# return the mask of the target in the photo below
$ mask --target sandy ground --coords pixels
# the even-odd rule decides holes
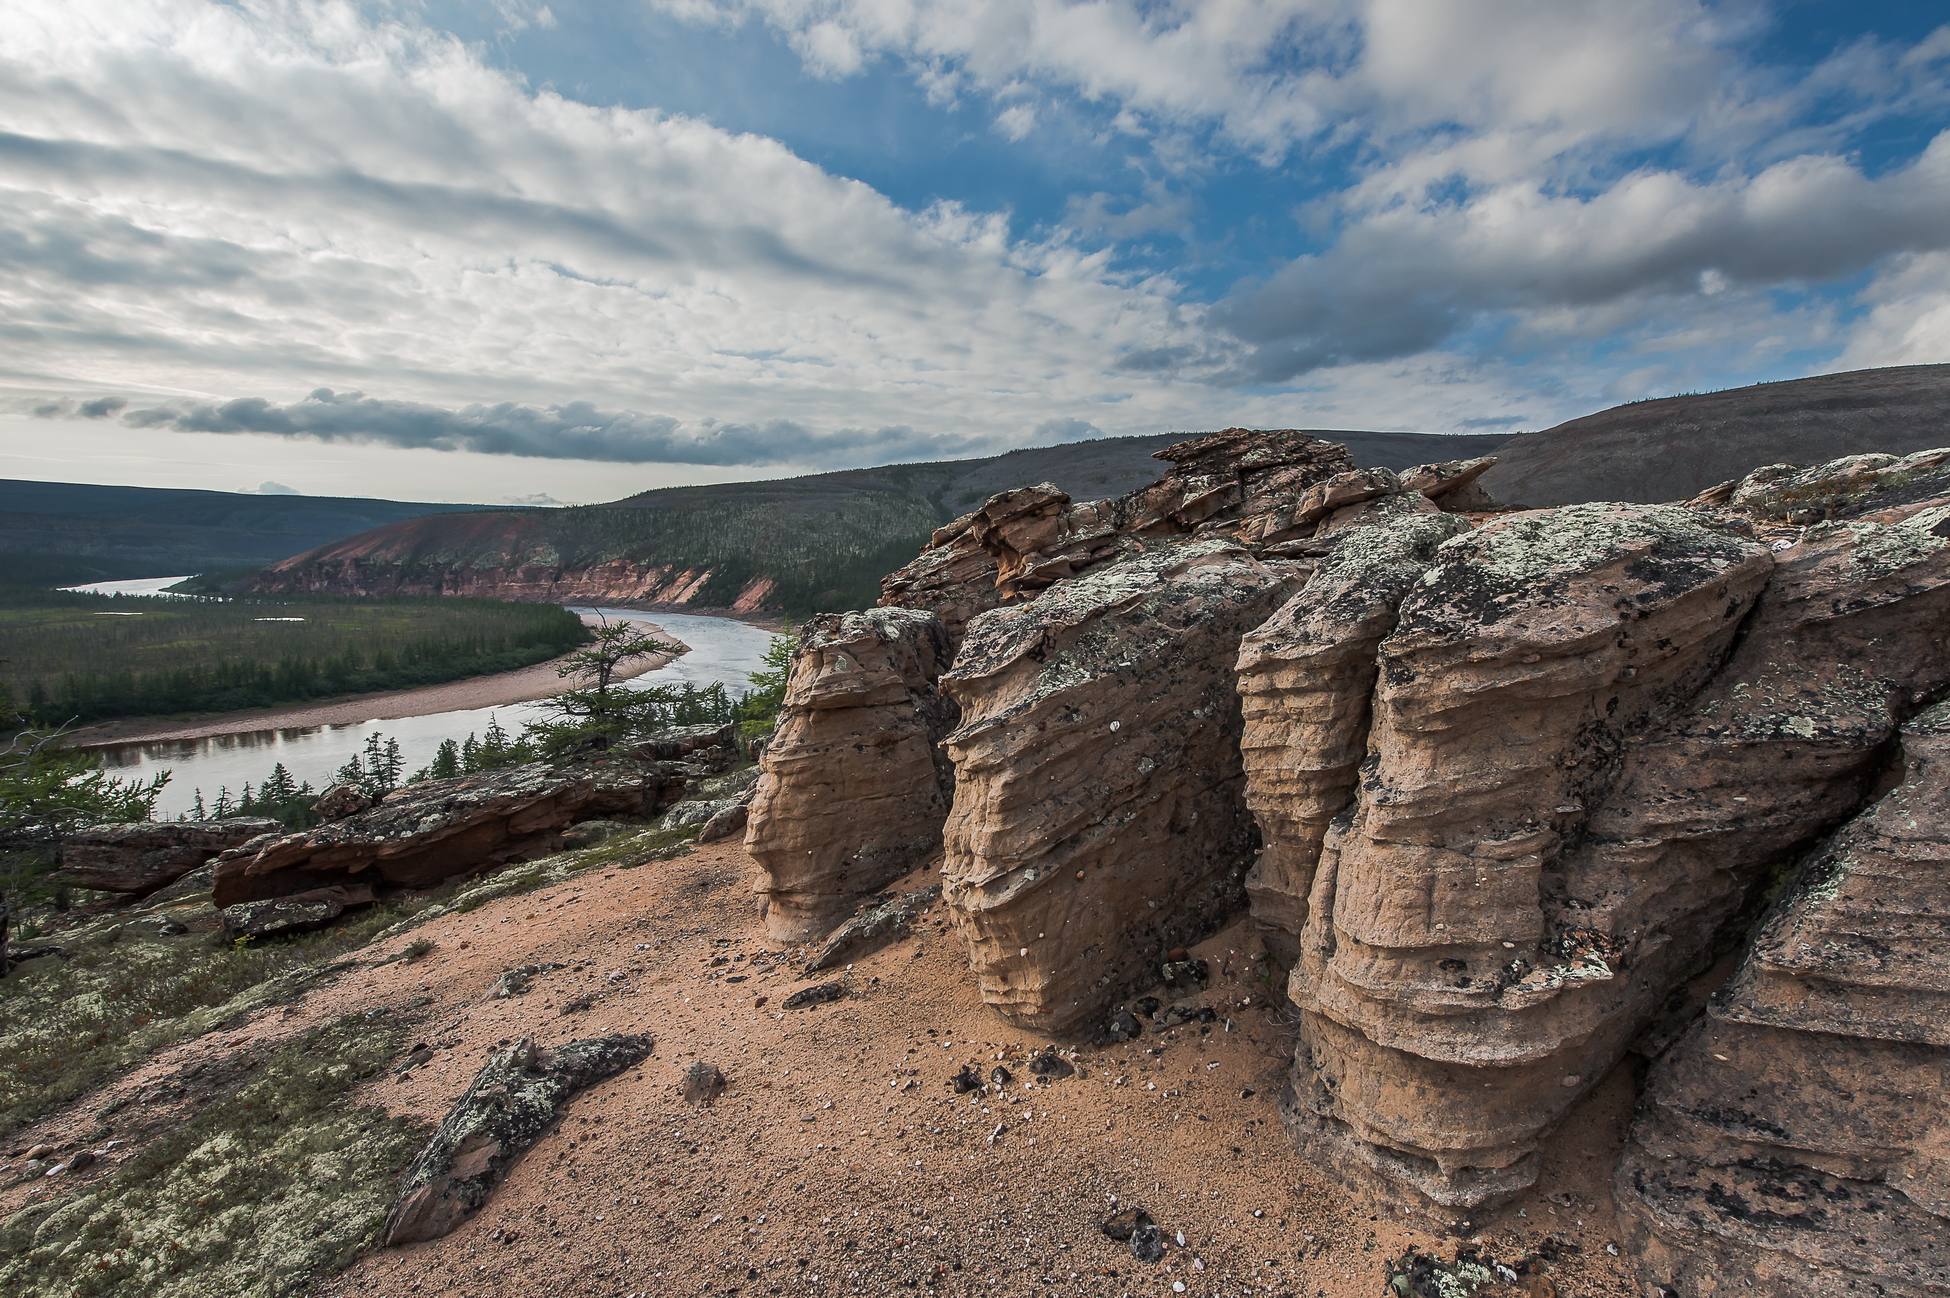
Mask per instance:
[[[1076,1051],[1077,1076],[1033,1086],[1026,1056],[1047,1043],[1005,1025],[979,1003],[957,938],[937,910],[917,933],[839,973],[849,991],[838,1003],[786,1012],[780,1002],[802,985],[794,953],[766,942],[748,889],[754,866],[739,846],[722,843],[666,863],[592,871],[562,885],[442,918],[365,953],[374,962],[421,936],[439,943],[421,962],[367,966],[239,1028],[166,1051],[112,1088],[137,1090],[189,1065],[266,1049],[336,1015],[385,1006],[416,1017],[436,1056],[401,1080],[383,1074],[354,1097],[436,1123],[499,1044],[526,1034],[545,1046],[609,1032],[650,1032],[658,1044],[645,1064],[577,1097],[481,1212],[444,1240],[377,1252],[315,1290],[319,1298],[445,1294],[491,1298],[810,1294],[1089,1295],[1291,1295],[1296,1298],[1378,1298],[1389,1261],[1411,1245],[1452,1255],[1457,1244],[1399,1224],[1303,1164],[1285,1141],[1274,1110],[1292,1031],[1244,973],[1258,940],[1247,921],[1195,949],[1212,963],[1217,1024],[1152,1033],[1124,1046]],[[1634,1294],[1625,1263],[1606,1248],[1616,1238],[1607,1181],[1631,1109],[1633,1078],[1624,1066],[1576,1110],[1547,1153],[1539,1186],[1482,1224],[1481,1240],[1494,1256],[1512,1261],[1542,1247],[1562,1259],[1521,1294],[1601,1298]],[[1144,1207],[1173,1241],[1162,1264],[1141,1264],[1098,1229],[1114,1209]],[[100,1094],[12,1139],[15,1145],[75,1140],[105,1098]],[[699,1059],[724,1069],[731,1085],[707,1108],[684,1103],[675,1084]],[[563,963],[519,999],[483,999],[503,969],[550,960]],[[1014,1074],[993,1093],[957,1097],[948,1080],[964,1065]],[[77,1179],[84,1183],[141,1149],[137,1140]],[[25,1202],[19,1189],[0,1196],[0,1215]]]
[[[519,669],[410,690],[372,693],[297,707],[222,713],[193,721],[160,722],[154,718],[133,718],[77,729],[67,739],[71,746],[84,748],[202,738],[262,730],[359,724],[368,721],[432,715],[448,711],[481,709],[548,697],[561,691],[563,683],[556,670],[567,655]],[[665,666],[690,648],[652,623],[638,623],[649,635],[679,646],[680,654],[658,654],[634,660],[617,669],[616,678],[629,679]],[[583,614],[584,625],[600,625],[600,618]]]

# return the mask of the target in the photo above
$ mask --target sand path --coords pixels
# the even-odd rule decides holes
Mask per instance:
[[[408,690],[371,693],[292,707],[224,713],[190,721],[130,718],[77,729],[68,738],[69,745],[82,748],[203,738],[275,729],[295,729],[432,715],[449,711],[481,709],[549,697],[564,687],[556,669],[567,655],[519,669]],[[632,623],[652,637],[678,646],[679,653],[652,655],[626,663],[615,675],[625,680],[666,666],[690,648],[653,623]],[[582,614],[584,625],[600,625],[600,618]]]

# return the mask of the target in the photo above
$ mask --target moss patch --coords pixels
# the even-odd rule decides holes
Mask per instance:
[[[232,1097],[208,1105],[174,1133],[158,1141],[93,1190],[24,1210],[0,1225],[0,1291],[18,1298],[88,1298],[139,1293],[154,1298],[196,1298],[215,1293],[264,1298],[301,1292],[322,1272],[340,1269],[372,1241],[391,1201],[397,1176],[428,1136],[426,1127],[343,1102],[348,1089],[379,1071],[399,1046],[397,1030],[375,1029],[361,1017],[345,1017],[270,1058]]]

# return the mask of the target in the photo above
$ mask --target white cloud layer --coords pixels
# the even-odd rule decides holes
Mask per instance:
[[[1861,132],[1896,113],[1940,121],[1950,96],[1950,27],[1908,47],[1864,38],[1801,72],[1761,66],[1748,52],[1767,15],[1758,4],[1671,0],[644,0],[715,30],[770,29],[816,78],[839,80],[894,66],[940,104],[975,101],[988,138],[1025,147],[1098,111],[1099,146],[1137,149],[1145,180],[1122,196],[1081,185],[1055,227],[1025,237],[1010,215],[942,203],[914,212],[769,140],[680,115],[582,103],[487,66],[477,50],[409,21],[376,22],[345,0],[13,0],[0,39],[0,380],[44,396],[15,406],[144,437],[255,434],[336,446],[771,471],[990,451],[1051,437],[1251,423],[1446,429],[1544,425],[1610,401],[1823,356],[1826,366],[1950,361],[1950,132],[1885,165],[1856,155]],[[1287,252],[1212,304],[1176,280],[1119,270],[1121,244],[1201,237],[1200,179],[1229,166],[1332,178],[1303,210],[1239,214],[1294,232]],[[509,27],[551,27],[547,6],[506,0]],[[581,478],[533,485],[586,498]]]

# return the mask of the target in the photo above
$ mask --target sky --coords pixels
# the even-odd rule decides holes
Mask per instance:
[[[1940,3],[1780,0],[405,0],[366,3],[176,0],[10,0],[0,28],[0,477],[492,503],[609,500],[652,487],[975,455],[1081,438],[1244,426],[1515,433],[1633,400],[1855,368],[1950,361],[1950,28]]]

